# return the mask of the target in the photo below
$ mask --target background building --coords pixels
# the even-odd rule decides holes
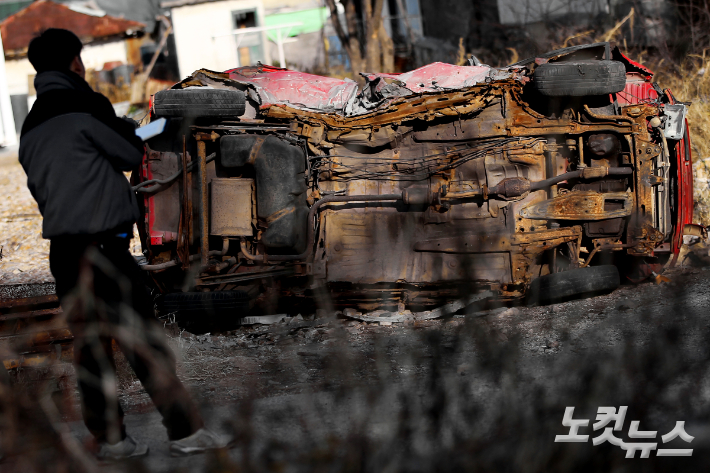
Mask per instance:
[[[120,64],[134,66],[140,63],[140,45],[144,27],[142,23],[110,16],[101,11],[82,11],[47,0],[37,0],[25,8],[6,18],[0,25],[6,64],[6,78],[16,125],[20,129],[35,97],[34,82],[35,71],[27,58],[27,49],[31,40],[41,31],[53,27],[69,29],[79,36],[84,44],[82,58],[87,70],[104,71],[108,73]]]
[[[268,63],[269,54],[265,31],[261,30],[242,35],[233,33],[237,30],[264,27],[264,8],[261,0],[224,0],[220,1],[198,0],[169,0],[161,3],[161,7],[169,10],[179,67],[179,75],[184,78],[196,70],[204,68],[216,71],[221,71],[244,65],[251,65],[257,62]]]

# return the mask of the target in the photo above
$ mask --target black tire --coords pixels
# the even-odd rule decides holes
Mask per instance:
[[[245,113],[245,96],[242,91],[234,90],[197,88],[190,89],[172,89],[161,91],[155,94],[153,106],[155,115],[159,117],[239,117]]]
[[[176,313],[176,320],[180,321],[197,320],[202,318],[215,319],[239,319],[249,308],[249,297],[247,293],[242,291],[221,291],[217,292],[199,292],[173,293],[165,296],[163,302],[163,313]]]
[[[566,96],[580,97],[585,96],[603,95],[620,92],[626,87],[626,69],[622,62],[608,60],[599,61],[561,62],[548,63],[540,65],[534,71],[534,86],[542,95],[555,97]]]
[[[581,297],[607,293],[616,289],[620,284],[620,276],[617,267],[612,265],[604,265],[585,268],[579,268],[539,277],[533,280],[527,295],[528,303],[532,305],[541,305],[568,300]]]

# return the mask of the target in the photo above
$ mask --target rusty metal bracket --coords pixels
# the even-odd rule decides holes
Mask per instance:
[[[594,249],[590,253],[586,260],[580,267],[583,268],[587,267],[591,262],[592,258],[600,251],[608,250],[615,251],[620,251],[634,245],[628,244],[623,244],[619,241],[609,238],[594,239]]]
[[[703,241],[707,241],[708,237],[708,233],[707,228],[701,225],[695,224],[685,224],[683,230],[683,236],[687,235],[700,237]]]
[[[657,230],[653,225],[646,223],[639,227],[629,227],[628,232],[628,250],[629,254],[640,256],[648,255],[648,256],[652,255],[656,247],[662,243],[665,237],[663,233]]]
[[[529,205],[520,210],[520,215],[525,218],[532,219],[557,220],[576,220],[593,221],[630,216],[633,210],[633,195],[625,192],[609,193],[600,193],[592,191],[577,191],[561,195],[557,197]],[[624,208],[613,210],[605,210],[605,203],[608,201],[622,202]]]
[[[525,245],[534,244],[555,239],[563,239],[566,241],[576,240],[583,234],[581,225],[576,225],[571,227],[564,227],[553,229],[547,229],[543,231],[522,233],[514,233],[512,241],[512,245]]]
[[[200,212],[200,235],[201,243],[200,247],[201,263],[202,267],[206,267],[209,261],[208,206],[208,195],[206,169],[206,142],[200,139],[202,134],[196,134],[198,151],[199,167],[199,173],[200,177],[199,186],[201,199]]]
[[[189,172],[183,172],[182,175],[183,192],[180,219],[179,224],[177,250],[178,256],[182,264],[182,269],[186,271],[189,267],[190,261],[189,247],[191,242],[192,228],[192,202],[190,197],[191,187],[191,177]],[[183,134],[182,165],[182,170],[188,170],[188,159],[186,147],[186,136]]]

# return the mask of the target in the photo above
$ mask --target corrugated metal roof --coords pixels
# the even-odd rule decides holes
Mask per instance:
[[[63,28],[74,32],[85,44],[112,37],[130,35],[143,31],[146,26],[142,23],[109,16],[98,17],[77,12],[64,5],[58,4],[48,0],[39,0],[4,20],[0,25],[0,30],[6,57],[20,57],[25,55],[30,42],[39,32],[49,28]]]

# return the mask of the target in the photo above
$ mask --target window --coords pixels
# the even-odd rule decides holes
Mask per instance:
[[[235,39],[238,51],[237,52],[240,66],[254,65],[259,61],[264,61],[264,51],[261,32],[250,32],[243,34],[236,34]],[[232,12],[233,24],[235,30],[253,28],[259,26],[256,10],[241,10]]]

